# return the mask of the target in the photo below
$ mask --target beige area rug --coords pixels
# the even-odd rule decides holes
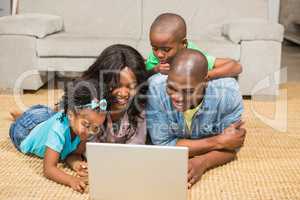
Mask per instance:
[[[276,102],[265,101],[245,100],[245,110],[244,118],[248,132],[246,141],[244,146],[238,155],[238,159],[230,163],[207,172],[202,178],[188,193],[190,200],[211,199],[234,199],[238,200],[243,199],[260,199],[264,200],[269,199],[289,199],[293,200],[300,199],[300,91],[300,84],[295,84],[291,83],[282,86],[281,94]],[[6,200],[13,199],[47,199],[51,200],[66,199],[79,200],[89,199],[88,191],[84,194],[80,194],[67,187],[55,183],[44,178],[42,174],[42,160],[29,156],[23,155],[15,150],[8,137],[8,130],[10,122],[8,110],[16,107],[13,97],[8,95],[0,95],[0,161],[0,199]],[[49,96],[47,90],[43,89],[34,94],[27,94],[21,97],[25,105],[30,105],[39,103],[43,104],[47,104],[48,100],[52,94]],[[54,91],[54,99],[59,98],[61,91]],[[62,164],[60,167],[69,173],[73,173]]]

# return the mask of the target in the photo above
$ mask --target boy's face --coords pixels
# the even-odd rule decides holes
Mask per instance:
[[[179,41],[175,36],[170,34],[171,33],[161,33],[151,32],[150,35],[150,41],[153,51],[154,55],[159,59],[160,64],[166,64],[166,63],[170,64],[170,63],[174,57],[177,52],[185,47],[187,43],[185,38]]]

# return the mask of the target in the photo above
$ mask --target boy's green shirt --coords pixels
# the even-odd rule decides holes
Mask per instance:
[[[188,45],[187,47],[188,49],[192,49],[197,50],[204,54],[208,62],[208,70],[212,70],[215,62],[215,57],[212,56],[203,51],[192,42],[190,41],[188,41]],[[154,54],[152,50],[148,57],[146,63],[146,70],[150,71],[151,70],[158,64],[159,64],[159,60]]]

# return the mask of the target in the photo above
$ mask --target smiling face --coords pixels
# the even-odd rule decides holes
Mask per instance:
[[[115,110],[122,110],[128,107],[130,102],[135,95],[136,94],[137,80],[135,75],[131,69],[127,67],[124,68],[124,69],[120,71],[120,81],[118,87],[113,89],[112,92],[113,101],[112,104],[112,108]]]
[[[200,103],[203,96],[206,85],[206,82],[201,82],[195,78],[183,75],[181,75],[174,73],[170,73],[167,80],[167,93],[170,97],[171,98],[172,104],[176,110],[180,112],[184,112],[189,109],[196,107]]]
[[[100,132],[101,128],[100,128],[104,121],[106,116],[106,112],[97,112],[91,109],[84,109],[80,111],[75,113],[76,112],[71,111],[68,113],[69,123],[70,121],[70,126],[74,134],[74,135],[78,135],[82,141],[88,140],[87,139],[88,135],[91,134],[96,134]]]
[[[160,63],[163,64],[167,63],[170,64],[172,60],[178,51],[186,47],[187,43],[186,39],[178,39],[173,35],[169,33],[165,32],[156,32],[154,31],[150,33],[150,40],[154,55],[158,58]]]

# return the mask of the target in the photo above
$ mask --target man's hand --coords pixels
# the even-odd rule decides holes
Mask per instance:
[[[217,142],[219,145],[219,149],[236,150],[234,149],[240,148],[243,144],[245,139],[246,133],[246,129],[242,128],[244,122],[240,121],[237,122],[224,129],[224,132],[217,137]]]
[[[157,65],[156,65],[154,69],[155,72],[159,72],[159,73],[167,75],[170,69],[170,65],[167,63],[163,63],[163,64],[161,63]]]
[[[72,177],[70,181],[69,185],[72,189],[81,193],[83,193],[85,190],[88,183],[88,182],[87,178],[85,178],[79,177],[81,178],[76,177]]]
[[[194,183],[195,184],[198,180],[199,181],[203,174],[208,170],[218,166],[222,165],[231,161],[236,157],[236,153],[233,151],[224,151],[220,150],[222,151],[212,151],[202,155],[193,157],[194,158],[189,159],[188,164],[188,188],[190,189]]]
[[[88,167],[87,162],[83,161],[76,161],[74,162],[72,167],[75,172],[80,176],[83,177],[87,177],[88,175]]]
[[[204,161],[201,156],[197,156],[199,157],[194,157],[190,159],[189,158],[188,165],[188,189],[190,189],[196,182],[200,180],[201,176],[203,175],[206,170],[205,162]]]

